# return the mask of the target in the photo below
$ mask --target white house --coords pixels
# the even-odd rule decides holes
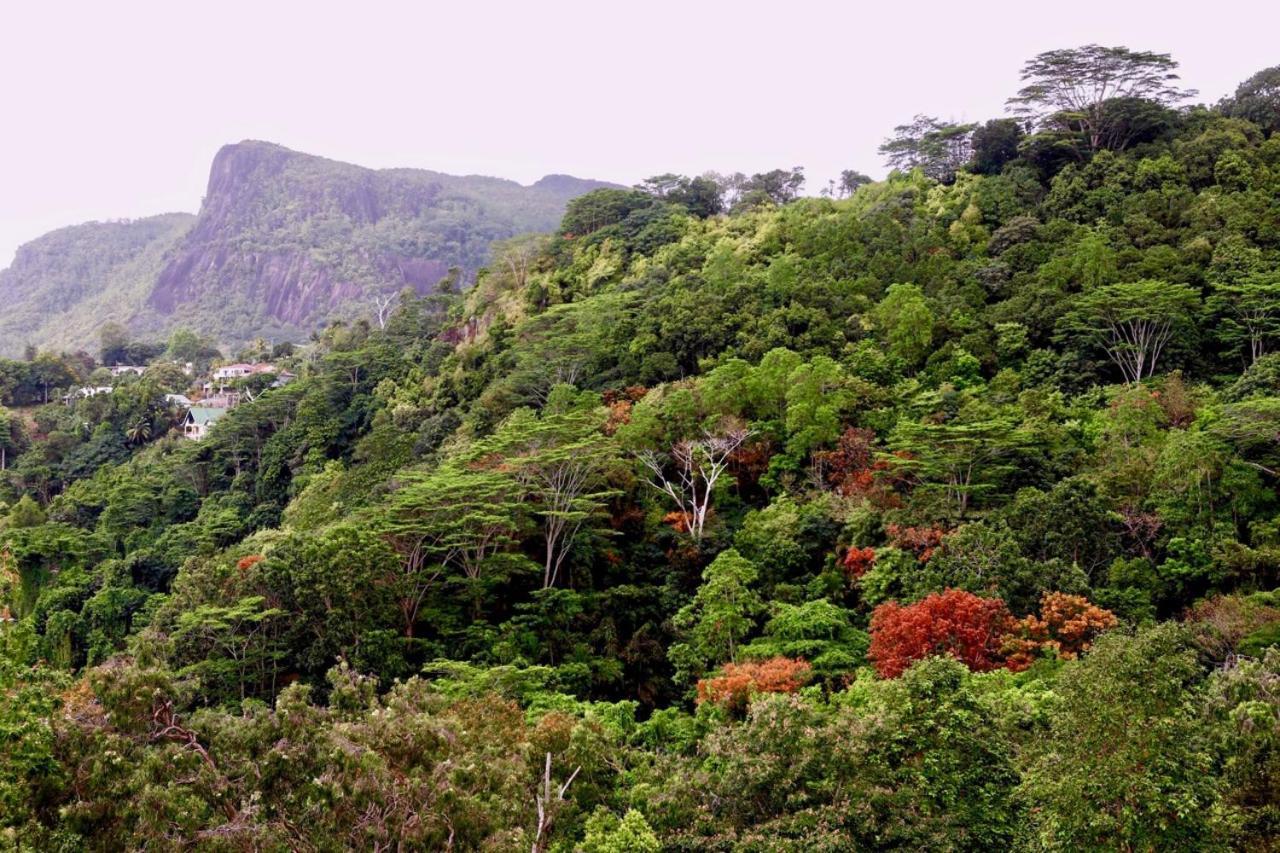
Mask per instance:
[[[141,376],[146,372],[146,366],[128,365],[117,364],[109,368],[110,372],[113,377],[119,377],[131,373]]]
[[[230,380],[244,377],[253,374],[253,364],[237,363],[216,368],[213,372],[213,378],[216,380]]]
[[[69,406],[74,400],[87,398],[97,396],[101,394],[109,394],[113,392],[113,386],[82,386],[64,395],[63,400]]]
[[[214,370],[213,375],[214,380],[229,380],[262,373],[273,373],[277,370],[274,365],[265,363],[237,363],[220,367]]]
[[[183,423],[183,434],[187,439],[198,440],[205,438],[210,427],[226,413],[228,409],[209,407],[193,406],[188,411]]]

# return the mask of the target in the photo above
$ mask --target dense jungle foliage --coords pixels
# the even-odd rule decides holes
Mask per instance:
[[[335,324],[304,345],[238,355],[274,359],[299,377],[229,411],[202,442],[183,439],[166,396],[191,384],[168,360],[210,365],[218,354],[192,333],[177,333],[165,349],[111,336],[106,345],[153,361],[145,376],[117,378],[114,392],[63,403],[65,388],[105,380],[93,358],[35,353],[0,365],[0,451],[5,507],[0,513],[0,840],[20,849],[391,850],[1272,850],[1280,829],[1280,68],[1262,72],[1216,106],[1177,109],[1168,57],[1093,47],[1045,54],[1028,63],[1016,118],[959,126],[917,116],[884,145],[897,170],[879,183],[851,171],[819,197],[799,198],[800,170],[738,176],[660,176],[632,190],[601,189],[572,201],[557,233],[502,243],[474,288],[404,297],[386,322]],[[1059,103],[1050,82],[1070,67],[1132,82],[1101,100]]]

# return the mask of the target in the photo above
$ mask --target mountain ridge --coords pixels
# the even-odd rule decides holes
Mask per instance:
[[[19,247],[13,265],[0,272],[0,296],[12,309],[0,323],[0,354],[14,355],[26,345],[93,349],[96,329],[108,320],[122,323],[136,336],[159,337],[181,326],[199,328],[231,346],[256,337],[303,338],[332,319],[351,319],[366,311],[369,299],[408,287],[422,294],[456,268],[469,277],[487,260],[490,244],[525,232],[553,230],[568,199],[610,183],[552,173],[527,186],[509,179],[476,175],[460,176],[409,167],[370,169],[256,139],[223,145],[211,163],[207,189],[197,214],[168,214],[118,222],[88,223],[56,230]]]

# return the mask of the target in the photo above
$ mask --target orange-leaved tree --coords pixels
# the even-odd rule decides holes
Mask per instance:
[[[725,663],[719,675],[697,681],[697,700],[699,704],[708,701],[721,704],[733,713],[744,712],[753,695],[761,693],[794,693],[808,681],[812,668],[807,661],[778,656],[765,660],[740,663]]]
[[[1003,646],[1009,668],[1015,671],[1026,669],[1043,650],[1052,649],[1063,659],[1074,659],[1089,648],[1096,637],[1117,625],[1117,618],[1112,612],[1094,604],[1084,597],[1060,592],[1047,592],[1042,595],[1040,615],[1030,614],[1014,625]]]

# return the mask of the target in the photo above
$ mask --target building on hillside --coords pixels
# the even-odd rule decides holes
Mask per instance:
[[[267,363],[237,363],[216,368],[213,372],[213,379],[224,381],[264,373],[276,373],[275,365]]]
[[[172,406],[180,408],[188,408],[192,405],[192,401],[186,395],[180,394],[165,394],[166,403]]]
[[[239,363],[216,368],[213,372],[210,380],[203,383],[203,389],[206,395],[227,390],[227,383],[234,380],[261,374],[277,374],[277,369],[275,365],[267,363]],[[272,383],[272,387],[279,387],[296,377],[287,371],[282,371]],[[282,377],[289,377],[282,381]]]
[[[88,398],[104,394],[110,394],[114,390],[112,386],[82,386],[71,391],[63,395],[64,404],[71,405],[75,400]]]
[[[109,368],[110,372],[113,377],[119,377],[130,373],[141,376],[145,373],[147,368],[145,366],[117,364]]]
[[[243,401],[243,395],[238,391],[233,391],[223,390],[216,393],[210,393],[203,397],[198,403],[203,407],[228,409],[233,408]]]
[[[212,375],[214,380],[226,381],[244,377],[254,373],[254,365],[245,363],[237,363],[220,367],[214,370]]]
[[[194,440],[201,440],[207,435],[208,431],[228,410],[224,408],[200,406],[193,406],[188,411],[183,423],[183,433],[186,438]]]

